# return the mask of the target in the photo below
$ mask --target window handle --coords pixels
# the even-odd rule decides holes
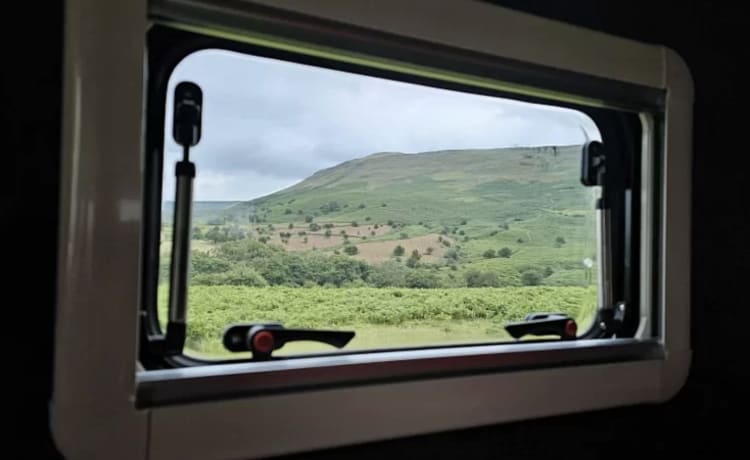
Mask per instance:
[[[223,341],[225,348],[230,351],[235,352],[252,351],[254,360],[269,360],[273,351],[282,348],[286,343],[294,341],[314,341],[328,344],[340,349],[348,344],[355,335],[353,331],[324,330],[310,329],[288,329],[279,323],[257,323],[232,325],[225,331]]]
[[[526,335],[535,335],[539,336],[548,335],[553,335],[558,336],[564,340],[576,339],[577,335],[577,323],[570,316],[560,313],[533,313],[526,316],[524,321],[505,324],[506,331],[514,338],[519,339]]]

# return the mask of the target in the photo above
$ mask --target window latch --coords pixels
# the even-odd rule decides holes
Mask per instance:
[[[272,352],[283,347],[286,343],[294,341],[311,341],[325,343],[341,349],[348,344],[355,335],[353,331],[322,330],[312,329],[288,329],[279,323],[251,323],[247,324],[237,324],[229,326],[224,334],[223,341],[224,347],[230,352],[241,352],[252,351],[254,360],[261,361],[271,359]]]
[[[514,339],[519,339],[526,335],[545,336],[551,335],[558,336],[565,341],[577,338],[577,324],[575,320],[567,315],[560,313],[531,313],[525,317],[524,321],[509,323],[504,326],[506,330]]]

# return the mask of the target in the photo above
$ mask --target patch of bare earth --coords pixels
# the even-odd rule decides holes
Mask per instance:
[[[435,262],[441,259],[448,248],[443,244],[441,240],[447,240],[452,246],[455,241],[438,234],[429,234],[421,236],[404,239],[385,241],[376,241],[357,244],[358,253],[355,258],[366,261],[370,263],[381,263],[394,258],[393,252],[396,247],[400,246],[404,248],[404,254],[401,258],[408,258],[416,248],[419,253],[423,262]]]

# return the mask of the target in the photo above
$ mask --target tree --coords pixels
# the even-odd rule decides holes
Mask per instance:
[[[512,254],[512,253],[511,249],[507,247],[504,247],[497,251],[497,256],[503,258],[510,258]]]
[[[364,209],[366,207],[365,204],[361,204],[357,207],[360,209]]]
[[[408,238],[408,234],[406,233],[401,233],[400,236],[401,239],[406,239]]]
[[[292,209],[288,208],[286,208],[284,214],[287,215],[291,214],[293,213]]]
[[[559,248],[560,247],[567,242],[565,240],[562,236],[557,236],[555,242],[555,246]]]
[[[417,267],[421,258],[419,251],[415,249],[416,250],[413,250],[409,258],[406,263],[407,267],[413,268]]]
[[[312,231],[316,231],[320,230],[320,225],[314,222],[309,224],[309,229]]]
[[[496,253],[494,249],[488,249],[483,253],[483,257],[486,258],[494,258],[496,257]]]
[[[310,215],[306,215],[305,218],[305,223],[309,223],[313,222],[314,217]]]
[[[357,246],[353,245],[348,245],[344,247],[344,252],[349,255],[355,255],[358,253],[358,249]]]
[[[426,254],[429,255],[433,254],[434,250],[434,248],[433,247],[430,247],[426,248]]]
[[[358,227],[358,222],[356,221],[352,221],[351,224],[352,227]]]
[[[367,216],[366,218],[365,216],[365,221],[370,221],[371,219],[371,217]]]
[[[467,220],[465,219],[463,219],[460,223],[460,225],[465,225],[467,224]]]
[[[341,209],[339,204],[335,201],[330,201],[320,207],[321,211],[325,214],[338,211]]]
[[[393,251],[393,255],[397,257],[400,257],[404,255],[405,251],[405,250],[401,245],[397,245],[394,249]]]
[[[289,229],[292,229],[293,227],[293,223],[289,223],[288,226]]]
[[[326,238],[330,238],[332,234],[332,233],[330,229],[326,229],[324,234]]]
[[[202,239],[203,237],[203,233],[200,227],[194,227],[193,230],[192,235],[192,239]]]

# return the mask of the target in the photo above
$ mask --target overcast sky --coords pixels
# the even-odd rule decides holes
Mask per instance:
[[[187,80],[197,83],[204,92],[202,141],[190,151],[197,168],[194,197],[196,201],[217,200],[247,200],[268,194],[294,184],[315,172],[350,159],[384,151],[414,153],[432,150],[578,144],[584,142],[584,129],[591,140],[600,138],[594,123],[580,112],[408,84],[220,50],[204,50],[190,55],[179,64],[170,78],[165,125],[166,159],[163,198],[172,201],[174,196],[174,163],[181,155],[181,150],[171,137],[172,93],[178,82]]]

